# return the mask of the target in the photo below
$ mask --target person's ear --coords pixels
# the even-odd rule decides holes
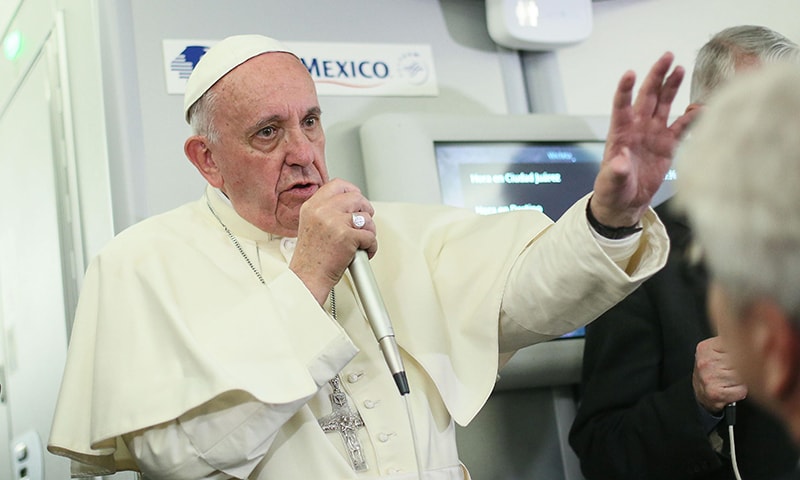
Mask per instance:
[[[761,364],[764,392],[771,402],[785,403],[800,397],[800,330],[793,326],[792,319],[773,300],[763,299],[755,302],[748,308],[745,319],[751,326],[750,332],[755,352],[759,358],[747,361],[756,361]]]
[[[212,150],[208,147],[208,140],[205,136],[197,135],[193,135],[187,139],[184,145],[184,150],[185,154],[189,160],[197,169],[210,185],[217,188],[222,188],[224,182],[218,165],[214,158]]]
[[[701,109],[704,105],[700,103],[690,103],[686,108],[684,114],[685,114],[697,109]]]

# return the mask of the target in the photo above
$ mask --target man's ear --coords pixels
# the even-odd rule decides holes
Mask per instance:
[[[699,103],[690,103],[686,108],[684,114],[703,107],[703,104]]]
[[[765,393],[771,401],[782,403],[787,401],[794,402],[796,398],[800,398],[800,330],[793,325],[792,320],[780,306],[770,299],[762,299],[755,302],[747,309],[745,321],[750,324],[751,339],[755,352],[760,358],[747,360],[760,362]]]
[[[190,161],[207,181],[212,186],[218,188],[222,188],[224,182],[219,168],[214,158],[211,150],[208,146],[208,142],[206,137],[199,135],[193,135],[187,139],[184,145],[184,150],[185,154]]]

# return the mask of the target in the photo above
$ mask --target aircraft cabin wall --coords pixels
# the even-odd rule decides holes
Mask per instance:
[[[125,84],[115,102],[130,102],[131,106],[122,112],[137,111],[140,117],[127,117],[120,137],[134,134],[130,164],[125,166],[130,179],[142,180],[126,187],[134,189],[117,207],[121,209],[123,201],[133,202],[126,211],[118,211],[118,227],[199,196],[204,181],[184,157],[183,142],[189,131],[181,116],[182,96],[165,94],[162,39],[218,40],[228,35],[240,33],[262,33],[284,41],[424,44],[432,46],[439,91],[438,95],[422,97],[354,96],[324,96],[320,98],[327,138],[327,159],[332,175],[346,178],[365,188],[357,129],[366,117],[385,111],[408,111],[478,113],[507,113],[509,101],[524,105],[525,98],[508,99],[505,86],[506,76],[519,83],[522,74],[514,52],[500,52],[487,35],[483,0],[412,0],[385,2],[362,0],[340,0],[332,3],[309,0],[293,0],[289,9],[286,3],[240,0],[221,9],[219,2],[211,0],[162,2],[157,0],[123,0],[99,6],[116,20],[104,27],[108,57],[124,55]]]
[[[747,22],[768,25],[791,36],[800,36],[800,28],[790,18],[800,7],[791,0],[773,0],[769,9],[741,0],[734,2],[680,0],[669,1],[606,0],[593,2],[593,32],[586,41],[551,52],[523,52],[497,46],[487,31],[484,0],[408,0],[385,2],[366,0],[340,0],[336,2],[293,0],[291,9],[281,2],[241,0],[221,8],[215,0],[189,1],[119,0],[98,2],[106,91],[107,124],[112,173],[116,230],[197,197],[204,181],[184,157],[181,144],[190,131],[181,117],[182,96],[166,94],[162,39],[216,40],[234,33],[260,32],[287,41],[416,44],[431,45],[439,95],[427,97],[355,96],[320,96],[327,136],[327,158],[332,175],[347,178],[367,191],[357,131],[365,119],[382,112],[417,112],[470,114],[541,113],[564,113],[580,115],[608,115],[615,83],[626,69],[633,69],[642,77],[657,56],[668,49],[676,53],[676,61],[690,69],[697,48],[714,32],[728,25]],[[680,112],[688,102],[688,86],[683,87],[675,103]]]

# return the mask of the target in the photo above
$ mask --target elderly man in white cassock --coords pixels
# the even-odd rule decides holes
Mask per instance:
[[[469,479],[455,448],[455,423],[468,424],[489,397],[500,366],[520,347],[554,338],[590,322],[660,268],[666,259],[669,240],[649,204],[670,165],[673,151],[692,114],[668,124],[669,109],[685,72],[666,53],[654,64],[633,102],[634,73],[624,73],[616,91],[606,153],[593,190],[555,223],[537,211],[486,216],[446,206],[370,203],[353,183],[329,177],[324,156],[324,136],[315,85],[303,63],[278,41],[253,34],[223,39],[201,58],[187,85],[184,114],[194,133],[185,143],[186,156],[209,183],[201,199],[145,220],[119,234],[90,264],[83,285],[60,396],[48,448],[53,453],[71,458],[75,475],[101,475],[123,470],[140,471],[149,479]],[[390,371],[371,329],[348,267],[358,251],[365,251],[392,322],[403,372]]]

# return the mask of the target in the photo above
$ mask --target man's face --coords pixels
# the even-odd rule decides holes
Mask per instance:
[[[237,212],[251,223],[268,232],[284,236],[297,236],[300,206],[329,179],[324,157],[325,138],[320,119],[321,113],[313,81],[302,63],[290,54],[277,52],[259,55],[238,66],[219,81],[213,88],[218,97],[213,116],[213,124],[219,135],[216,142],[208,146],[218,171],[211,183],[222,190],[230,199]]]

